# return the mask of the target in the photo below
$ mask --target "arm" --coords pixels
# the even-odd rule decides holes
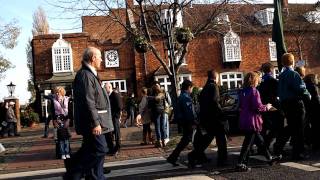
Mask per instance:
[[[252,91],[251,102],[252,106],[252,110],[260,112],[264,112],[267,111],[267,106],[262,104],[259,92],[255,89]]]
[[[147,105],[147,98],[145,97],[143,97],[139,105],[139,114],[142,115],[143,115],[144,112]]]
[[[311,95],[310,94],[306,88],[306,86],[304,82],[301,78],[298,73],[294,73],[292,82],[292,87],[297,94],[301,97],[305,97],[309,98],[309,100],[311,99]]]

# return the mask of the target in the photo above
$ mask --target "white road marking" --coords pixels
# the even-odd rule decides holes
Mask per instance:
[[[316,164],[312,164],[312,166],[319,167],[320,167],[320,163],[314,163]]]
[[[155,179],[158,180],[201,180],[199,179],[204,180],[213,180],[213,179],[207,176],[203,175],[190,175],[186,176],[180,176],[167,178]]]
[[[41,170],[31,171],[14,173],[4,174],[0,174],[0,179],[16,178],[23,177],[38,176],[52,174],[60,173],[64,173],[65,172],[65,168],[56,168],[58,169],[53,169]],[[112,162],[106,162],[104,165],[104,167],[113,167],[127,165],[141,164],[143,163],[154,162],[164,160],[166,159],[162,157],[151,157],[149,158],[145,158],[129,160],[120,161]],[[172,165],[168,164],[169,165],[172,167]]]
[[[315,167],[303,164],[291,162],[287,162],[283,163],[280,163],[280,165],[291,167],[306,171],[311,171],[309,172],[315,171],[319,171],[320,169],[320,168]]]

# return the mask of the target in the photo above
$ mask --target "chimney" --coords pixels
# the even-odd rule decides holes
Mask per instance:
[[[288,7],[288,0],[282,0],[282,8],[287,9]]]

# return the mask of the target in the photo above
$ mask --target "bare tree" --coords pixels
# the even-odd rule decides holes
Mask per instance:
[[[17,42],[17,37],[18,37],[20,33],[20,29],[17,24],[17,21],[15,20],[11,21],[11,22],[6,24],[4,23],[0,20],[0,45],[7,49],[12,49],[16,46]],[[10,61],[3,56],[1,52],[0,53],[0,79],[4,77],[4,73],[9,69],[14,67]]]
[[[132,38],[134,42],[145,43],[158,62],[159,62],[169,77],[172,87],[172,96],[177,97],[177,81],[175,76],[181,66],[188,51],[189,41],[181,43],[177,42],[177,34],[182,31],[189,33],[189,39],[195,38],[209,32],[214,32],[219,34],[223,34],[221,26],[225,25],[225,29],[230,29],[231,22],[222,23],[217,21],[217,18],[228,11],[235,11],[237,6],[228,6],[228,4],[238,2],[251,3],[251,1],[233,0],[144,0],[130,0],[126,1],[120,0],[78,0],[72,1],[58,0],[54,3],[47,1],[49,4],[62,9],[64,13],[71,12],[79,16],[88,15],[103,15],[122,26],[129,35],[128,38]],[[187,23],[179,24],[179,16],[183,13],[183,19],[187,19]],[[157,46],[158,42],[163,42],[163,46]],[[129,19],[124,18],[125,14]],[[207,9],[202,7],[207,5]]]
[[[34,12],[33,17],[33,27],[32,32],[33,36],[45,34],[48,34],[49,32],[49,26],[46,15],[44,11],[40,5],[37,10]]]
[[[33,25],[32,32],[33,36],[47,34],[49,33],[49,26],[46,15],[43,9],[39,6],[37,10],[34,12],[33,17]],[[27,61],[27,66],[29,70],[29,74],[28,85],[27,89],[31,94],[29,101],[32,102],[35,100],[36,93],[34,85],[33,64],[32,52],[31,39],[29,39],[26,45],[26,49]]]

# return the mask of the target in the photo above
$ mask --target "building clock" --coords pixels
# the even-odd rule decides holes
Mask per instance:
[[[116,50],[107,50],[109,51],[105,51],[105,67],[119,67],[119,58],[118,51]]]

